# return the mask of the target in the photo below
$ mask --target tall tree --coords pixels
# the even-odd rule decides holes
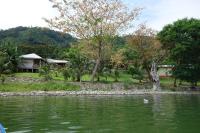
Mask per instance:
[[[18,58],[19,59],[18,47],[16,46],[14,42],[13,42],[4,41],[0,43],[0,47],[1,57],[2,59],[0,64],[1,64],[4,66],[0,69],[4,69],[4,72],[8,73],[15,72],[17,70],[18,60],[19,62]]]
[[[5,51],[0,50],[0,75],[1,77],[2,72],[3,74],[7,67],[6,66],[6,65],[8,62],[8,57],[6,53],[5,52]]]
[[[163,59],[164,51],[161,50],[161,46],[160,42],[156,39],[156,32],[152,29],[147,27],[146,25],[142,24],[141,24],[137,30],[132,34],[134,35],[129,36],[128,39],[129,45],[128,43],[129,48],[136,52],[135,53],[136,56],[138,56],[134,59],[138,66],[139,63],[146,71],[148,75],[149,80],[151,81],[152,80],[151,73],[150,75],[152,61],[158,63]]]
[[[173,73],[175,77],[175,79],[177,78],[183,80],[188,81],[192,83],[192,85],[197,85],[197,83],[200,79],[200,74],[199,76],[200,70],[200,20],[198,19],[190,18],[192,19],[183,18],[185,19],[178,20],[176,21],[172,24],[167,25],[158,33],[158,37],[159,39],[162,43],[164,47],[168,52],[170,56],[170,59],[175,62],[175,68]],[[176,81],[174,85],[176,86]]]
[[[134,8],[133,10],[129,10],[124,3],[120,0],[60,0],[49,0],[53,3],[53,7],[59,10],[60,16],[56,17],[52,19],[45,19],[48,24],[53,27],[76,36],[77,37],[83,39],[92,39],[95,44],[97,44],[98,49],[96,63],[93,70],[91,81],[93,81],[101,62],[103,49],[102,49],[107,43],[107,36],[114,36],[122,32],[133,24],[133,20],[137,17],[140,12],[141,8]]]
[[[136,51],[137,53],[137,59],[135,60],[135,64],[142,66],[146,71],[148,75],[149,81],[150,81],[154,84],[153,85],[154,90],[159,89],[159,78],[156,69],[158,68],[156,67],[159,62],[163,60],[165,51],[161,50],[161,46],[160,42],[156,39],[156,32],[150,28],[148,28],[145,24],[141,24],[134,34],[129,37],[129,47]]]

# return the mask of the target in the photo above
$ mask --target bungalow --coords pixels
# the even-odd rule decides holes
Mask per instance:
[[[41,57],[34,53],[30,54],[24,55],[22,55],[18,58],[20,58],[20,62],[18,66],[18,69],[22,71],[29,71],[34,72],[38,70],[41,66],[43,61],[42,57]]]
[[[18,64],[18,70],[21,71],[35,72],[39,70],[39,69],[42,65],[47,64],[51,65],[53,67],[63,67],[67,65],[68,63],[69,65],[69,61],[63,60],[48,59],[44,59],[38,55],[34,53],[31,54],[23,55],[22,55],[18,58],[20,58],[19,66]]]
[[[46,62],[51,65],[54,66],[62,67],[66,66],[69,62],[70,61],[62,60],[48,59],[47,58]]]

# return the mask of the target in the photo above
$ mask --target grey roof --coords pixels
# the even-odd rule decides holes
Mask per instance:
[[[173,68],[175,66],[173,65],[158,65],[158,67],[163,68]]]
[[[20,58],[29,59],[41,59],[43,58],[38,55],[34,53],[31,54],[21,55]]]
[[[70,61],[63,60],[59,60],[51,59],[47,59],[47,62],[51,64],[59,64],[60,63],[65,64],[69,62]]]

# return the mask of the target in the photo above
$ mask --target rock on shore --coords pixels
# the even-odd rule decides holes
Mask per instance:
[[[200,94],[200,92],[185,92],[187,91],[180,92],[164,91],[160,91],[144,90],[139,90],[131,91],[133,90],[115,91],[92,91],[82,90],[80,91],[40,91],[24,92],[4,92],[0,93],[0,96],[5,96],[3,97],[10,96],[59,96],[76,95],[137,95],[152,94],[150,95],[157,94],[189,94]]]

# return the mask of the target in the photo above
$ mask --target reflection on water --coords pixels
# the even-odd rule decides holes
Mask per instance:
[[[146,132],[151,133],[189,133],[199,133],[200,127],[199,125],[200,121],[200,95],[148,95],[144,96],[81,96],[51,97],[0,97],[0,120],[7,129],[7,133],[74,133],[78,132],[89,133],[127,133],[131,132],[142,133]],[[149,100],[148,104],[143,103],[144,98]]]

